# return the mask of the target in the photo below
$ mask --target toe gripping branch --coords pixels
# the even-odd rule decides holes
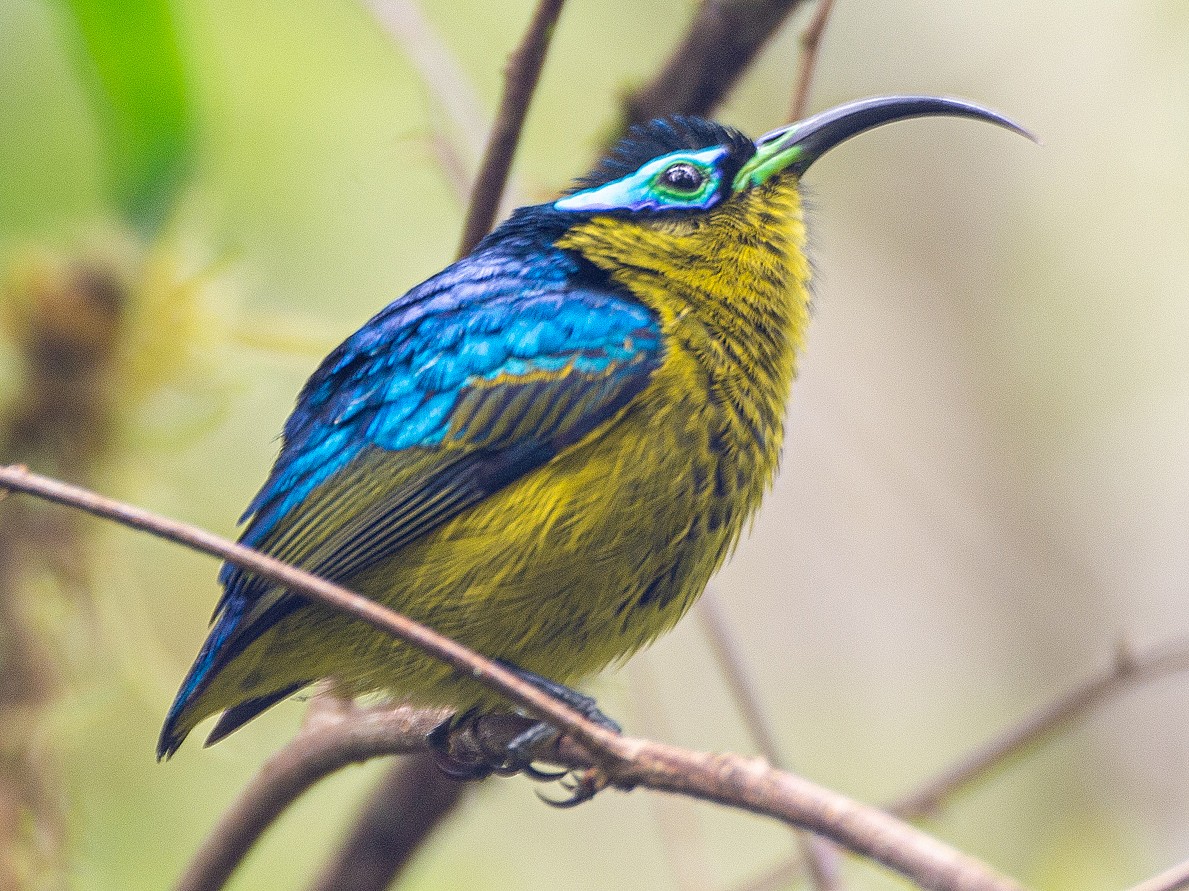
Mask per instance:
[[[510,776],[518,773],[540,782],[559,782],[569,795],[559,800],[537,794],[546,803],[559,808],[573,807],[590,799],[609,784],[605,772],[596,765],[570,770],[551,771],[538,768],[534,762],[556,759],[563,734],[549,723],[518,714],[484,714],[473,710],[452,717],[438,725],[427,737],[436,764],[446,775],[461,781],[481,780],[491,775]],[[617,733],[621,731],[619,724],[602,713],[594,699],[557,683],[509,665],[513,671],[599,725]]]

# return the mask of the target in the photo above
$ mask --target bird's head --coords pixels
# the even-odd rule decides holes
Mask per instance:
[[[826,152],[853,136],[887,123],[922,116],[955,116],[989,122],[1027,136],[1027,132],[999,114],[963,100],[931,97],[882,97],[851,102],[771,132],[753,141],[734,129],[693,117],[670,118],[634,127],[601,163],[562,197],[545,207],[566,232],[559,244],[578,250],[604,269],[701,265],[716,257],[728,267],[732,247],[763,241],[776,250],[799,248],[803,233],[797,184],[808,168]]]

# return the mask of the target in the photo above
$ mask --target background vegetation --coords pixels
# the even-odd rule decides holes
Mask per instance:
[[[795,394],[784,471],[753,530],[717,583],[790,763],[809,776],[866,800],[886,800],[1110,658],[1124,639],[1140,646],[1184,630],[1189,421],[1189,160],[1189,8],[1174,0],[862,4],[842,1],[823,45],[813,109],[865,95],[910,92],[961,95],[1003,110],[1039,133],[1044,148],[966,122],[934,121],[881,130],[838,151],[811,172],[818,309]],[[0,268],[6,269],[0,373],[5,449],[48,461],[50,435],[76,430],[73,466],[100,489],[226,534],[268,469],[280,424],[317,359],[387,301],[451,260],[463,209],[440,146],[482,139],[450,125],[441,99],[362,4],[313,0],[189,0],[113,4],[128,20],[113,30],[84,1],[0,0]],[[65,528],[33,513],[0,529],[32,559],[18,579],[6,568],[0,597],[20,597],[0,665],[11,688],[21,646],[33,652],[0,743],[34,749],[45,821],[20,824],[22,874],[47,888],[60,867],[73,888],[164,888],[256,767],[295,731],[303,707],[285,704],[210,751],[191,745],[165,766],[151,757],[162,715],[202,636],[217,593],[212,562],[111,527]],[[931,828],[1030,884],[1058,890],[1125,886],[1189,852],[1189,686],[1184,678],[1136,691],[946,809]],[[563,816],[542,808],[524,781],[488,782],[417,861],[407,887],[729,887],[789,853],[788,833],[756,819],[645,795],[608,795]],[[571,1],[564,11],[517,161],[522,196],[541,200],[586,168],[615,121],[623,91],[653,73],[679,37],[695,7],[685,0]],[[592,688],[629,729],[700,749],[750,747],[695,621]],[[336,776],[284,819],[247,864],[236,887],[291,889],[309,881],[382,764]],[[429,0],[422,9],[489,109],[532,4]],[[785,122],[795,70],[797,19],[773,41],[719,116],[753,134]],[[27,347],[44,341],[46,316],[84,322],[71,336],[102,347],[101,387],[48,421],[44,393],[79,393],[77,381],[41,381]],[[159,78],[168,101],[147,103],[135,90],[137,66]],[[894,886],[884,872],[849,863],[851,887]]]

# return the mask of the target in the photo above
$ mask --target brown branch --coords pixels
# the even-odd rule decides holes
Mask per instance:
[[[335,891],[346,887],[354,891],[383,891],[392,885],[424,841],[462,798],[468,786],[444,774],[428,754],[422,753],[403,759],[390,770],[372,793],[358,815],[353,829],[311,887],[311,891]]]
[[[106,518],[223,559],[281,585],[310,600],[351,615],[443,661],[564,731],[556,743],[555,763],[569,767],[595,766],[610,785],[624,789],[641,786],[690,796],[771,817],[819,833],[898,872],[924,888],[960,891],[1017,891],[1019,885],[986,866],[892,816],[757,760],[730,754],[699,753],[619,735],[597,725],[542,692],[498,664],[408,618],[337,585],[205,531],[30,472],[19,466],[0,467],[0,487],[22,492]],[[409,752],[426,745],[425,734],[436,718],[412,720],[402,711],[400,739],[392,740],[392,727],[384,727],[391,744],[387,752]],[[377,754],[374,738],[366,739],[371,723],[351,720],[345,744],[349,762]],[[315,748],[318,764],[342,763],[341,750],[323,744]],[[283,769],[272,763],[262,782]],[[301,784],[290,779],[288,788]],[[254,814],[252,807],[238,812]]]
[[[705,591],[699,603],[699,615],[717,663],[743,718],[749,733],[761,754],[775,767],[784,766],[775,737],[747,668],[725,616],[719,607],[716,593],[713,589]],[[818,891],[837,891],[841,886],[841,873],[838,853],[830,843],[797,830],[795,838],[812,887]]]
[[[1082,718],[1094,708],[1137,685],[1189,669],[1189,641],[1177,639],[1137,654],[1121,648],[1110,666],[1035,711],[984,744],[914,790],[888,805],[886,810],[906,819],[916,819],[933,814],[955,795],[1013,759],[1019,757]]]
[[[634,754],[616,770],[614,785],[624,788],[645,786],[750,810],[807,826],[844,842],[851,849],[887,865],[912,863],[909,869],[893,866],[922,887],[968,891],[1018,891],[1018,886],[954,850],[878,810],[861,805],[803,779],[773,769],[763,761],[734,755],[696,753],[648,741],[622,738]],[[425,734],[442,720],[443,712],[400,707],[346,710],[339,717],[324,715],[323,720],[304,729],[287,747],[270,760],[223,818],[192,864],[176,891],[218,891],[242,857],[279,814],[319,780],[342,767],[370,758],[423,750],[426,746]],[[525,729],[528,719],[514,715],[489,716],[450,735],[450,753],[464,761],[505,746]],[[568,735],[541,743],[531,752],[536,760],[577,770],[599,762],[592,751]]]
[[[320,780],[345,767],[379,756],[424,750],[426,734],[444,718],[444,712],[420,711],[407,707],[384,710],[359,710],[344,702],[342,717],[322,710],[290,743],[269,758],[232,806],[221,816],[219,823],[197,851],[176,886],[176,891],[212,891],[223,887],[241,861],[267,829],[297,799]]]
[[[697,812],[698,803],[690,799],[676,796],[652,796],[649,803],[659,835],[659,843],[673,877],[675,891],[711,891],[712,870],[705,836]],[[642,733],[652,738],[673,738],[673,729],[668,719],[668,702],[657,687],[656,676],[647,657],[631,659],[625,666],[632,708],[631,723],[639,725]]]
[[[1185,861],[1129,889],[1129,891],[1178,891],[1189,888],[1189,861]]]
[[[809,97],[823,35],[834,5],[834,0],[819,0],[819,5],[812,20],[801,36],[801,49],[798,75],[792,103],[790,109],[790,121],[800,121],[806,115]]]
[[[488,141],[479,173],[474,183],[458,253],[460,257],[468,254],[491,229],[498,210],[526,116],[564,0],[540,0],[521,44],[509,58],[505,71],[505,89]]]
[[[434,29],[415,0],[364,0],[379,24],[417,71],[432,97],[443,109],[451,133],[443,132],[442,128],[431,125],[428,144],[451,188],[462,203],[468,199],[481,159],[477,143],[479,135],[490,131],[489,121],[479,97],[456,57]],[[517,182],[515,176],[509,176],[505,203],[521,204],[524,190]]]
[[[9,488],[100,516],[222,559],[283,586],[305,598],[347,614],[424,651],[483,684],[491,687],[528,711],[592,746],[612,759],[624,757],[616,735],[579,714],[527,682],[509,670],[425,626],[353,592],[241,544],[234,543],[199,528],[147,512],[78,487],[31,473],[22,466],[0,467],[0,488]]]
[[[374,17],[416,70],[436,100],[440,102],[453,126],[472,137],[486,130],[487,122],[483,107],[461,66],[425,17],[415,0],[364,0]]]
[[[762,48],[787,18],[808,0],[703,0],[684,38],[655,77],[624,100],[622,129],[666,115],[681,114],[706,116],[719,105]]]

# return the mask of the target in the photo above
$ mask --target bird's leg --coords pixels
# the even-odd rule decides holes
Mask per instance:
[[[562,702],[596,724],[615,733],[621,733],[622,729],[618,723],[601,712],[594,698],[576,691],[565,685],[519,667],[503,660],[495,660],[523,680]],[[531,727],[515,739],[510,745],[514,745],[528,734],[535,731],[538,727]],[[521,746],[530,745],[542,737],[536,737],[525,743],[520,743]],[[552,729],[546,722],[539,722],[539,726]]]
[[[503,768],[525,773],[532,778],[545,781],[562,779],[569,771],[553,772],[541,771],[533,766],[532,749],[547,739],[555,739],[560,736],[560,731],[546,721],[537,721],[519,734],[505,746]],[[497,661],[522,679],[582,714],[585,718],[615,733],[620,733],[622,729],[618,723],[604,714],[598,707],[594,698],[578,692],[567,686],[502,660]],[[568,799],[556,800],[540,796],[546,803],[559,807],[572,807],[592,798],[604,785],[599,771],[591,769],[580,772],[572,783],[563,783],[571,794]]]

